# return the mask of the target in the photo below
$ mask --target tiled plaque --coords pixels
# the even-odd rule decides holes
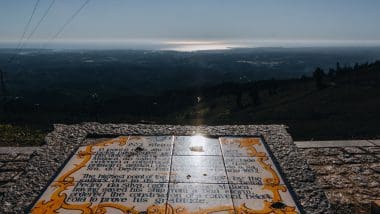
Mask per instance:
[[[216,138],[197,136],[124,136],[117,138],[98,142],[79,148],[31,209],[32,213],[158,213],[163,214],[198,213],[299,213],[297,206],[279,173],[261,139],[254,137],[222,137]]]

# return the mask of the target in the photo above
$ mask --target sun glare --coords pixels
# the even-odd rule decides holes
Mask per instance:
[[[203,146],[206,141],[206,138],[203,136],[199,134],[196,135],[191,137],[191,146]]]
[[[190,40],[187,40],[183,41],[167,41],[163,43],[170,46],[169,47],[163,49],[166,50],[182,51],[187,52],[195,51],[216,50],[224,50],[237,47],[239,46],[235,44],[231,44],[221,41],[202,41]]]

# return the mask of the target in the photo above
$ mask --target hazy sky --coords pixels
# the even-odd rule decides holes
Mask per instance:
[[[257,39],[274,40],[380,40],[380,0],[374,0],[149,0],[91,0],[88,4],[58,38],[60,40],[82,40],[86,39],[95,40],[154,39],[174,40],[181,41],[234,40],[253,40]],[[13,40],[18,40],[32,11],[35,0],[0,0],[0,41]],[[63,24],[85,0],[57,0],[47,17],[33,37],[33,39],[47,39],[52,37]],[[51,0],[41,0],[29,30],[31,30],[48,6]]]

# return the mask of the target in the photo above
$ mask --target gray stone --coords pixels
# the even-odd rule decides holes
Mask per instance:
[[[359,155],[350,155],[346,154],[344,155],[338,155],[338,158],[341,160],[346,164],[350,164],[367,163],[371,163],[376,162],[376,158],[371,155],[365,155],[367,154]]]
[[[375,146],[377,147],[366,147],[364,148],[367,152],[375,154],[380,154],[380,146]]]
[[[354,155],[354,157],[361,160],[361,163],[374,163],[378,161],[373,155],[361,154],[357,154],[359,155]]]
[[[380,139],[376,139],[378,140],[369,140],[370,142],[377,146],[380,146]]]
[[[5,182],[12,181],[14,178],[15,177],[18,175],[18,172],[14,172],[10,171],[11,172],[0,172],[0,182]]]
[[[25,166],[28,164],[25,162],[9,162],[7,163],[3,166],[0,168],[0,171],[23,171]]]
[[[31,154],[24,153],[20,153],[15,157],[14,161],[28,161],[31,155]]]
[[[0,147],[0,154],[16,153],[17,154],[21,153],[26,154],[30,154],[37,150],[40,147]]]
[[[311,165],[324,165],[333,164],[340,165],[344,163],[342,160],[334,156],[327,156],[322,158],[320,157],[311,157],[307,159],[307,162]]]
[[[333,188],[338,189],[349,188],[353,187],[353,185],[345,176],[339,175],[326,175],[328,176],[323,176],[318,178],[319,182],[326,188],[329,189]]]
[[[375,164],[372,164],[371,163],[370,168],[377,173],[380,173],[380,163],[373,163]]]
[[[344,147],[344,151],[350,154],[359,154],[366,153],[366,151],[362,149],[361,149],[358,147]]]
[[[340,148],[309,148],[305,149],[301,149],[301,153],[302,153],[307,156],[321,157],[322,156],[333,156],[341,154],[343,154],[343,150]]]
[[[316,172],[318,181],[321,187],[325,188],[325,192],[331,204],[331,211],[334,213],[368,213],[369,204],[380,195],[380,170],[379,166],[380,162],[378,150],[380,147],[373,146],[359,147],[322,147],[304,148],[300,149],[304,156],[311,165],[312,169]]]
[[[299,148],[311,148],[330,147],[359,147],[374,146],[374,143],[367,140],[345,140],[343,141],[299,141],[295,142],[296,146]]]
[[[2,162],[6,162],[13,161],[17,156],[17,154],[15,153],[3,153],[1,154],[0,155],[0,159]]]

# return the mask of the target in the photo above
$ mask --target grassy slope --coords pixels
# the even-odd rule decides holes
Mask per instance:
[[[115,100],[114,105],[110,105],[108,109],[99,113],[99,122],[130,123],[148,121],[154,123],[191,124],[195,125],[206,124],[210,125],[225,124],[285,124],[290,127],[289,131],[296,140],[317,139],[315,140],[336,139],[369,138],[380,138],[380,128],[378,124],[380,120],[380,61],[363,68],[330,77],[324,77],[325,88],[318,90],[312,78],[275,81],[277,86],[274,94],[269,92],[273,85],[271,81],[262,81],[252,84],[236,84],[228,83],[202,89],[190,89],[184,92],[172,91],[173,96],[143,97],[135,97],[127,99],[122,98]],[[34,114],[22,111],[13,113],[25,121],[21,126],[0,125],[0,145],[37,145],[42,143],[46,127],[50,127],[53,122],[76,123],[89,120],[78,117],[70,112],[50,111]],[[256,83],[258,86],[261,103],[255,105],[248,94]],[[54,118],[50,122],[46,122],[39,129],[36,121],[44,121],[43,118]],[[236,100],[237,92],[242,94],[242,106],[238,106]],[[128,100],[133,100],[134,107],[124,110],[125,106],[130,105]],[[199,95],[202,101],[194,105],[194,102]],[[17,116],[10,120],[17,124]],[[160,105],[152,105],[156,100]],[[120,108],[124,111],[117,111],[116,107]],[[30,117],[28,121],[24,119]],[[165,110],[161,113],[156,113]]]
[[[38,146],[43,144],[44,142],[44,138],[46,134],[44,131],[36,129],[32,129],[28,127],[24,126],[20,126],[8,125],[0,124],[0,146]]]
[[[331,85],[321,90],[317,90],[313,79],[305,80],[281,81],[277,94],[271,96],[265,91],[260,91],[261,104],[256,106],[250,103],[249,95],[243,95],[243,102],[246,107],[238,108],[234,95],[224,95],[207,99],[197,105],[187,109],[176,116],[181,119],[188,120],[192,123],[222,124],[223,123],[236,124],[279,123],[286,124],[291,128],[289,130],[296,140],[316,139],[320,140],[327,139],[377,138],[380,138],[380,126],[378,125],[380,120],[380,88],[378,82],[380,72],[375,72],[371,73],[362,73],[358,76],[356,75],[346,76],[337,80],[334,85]]]

